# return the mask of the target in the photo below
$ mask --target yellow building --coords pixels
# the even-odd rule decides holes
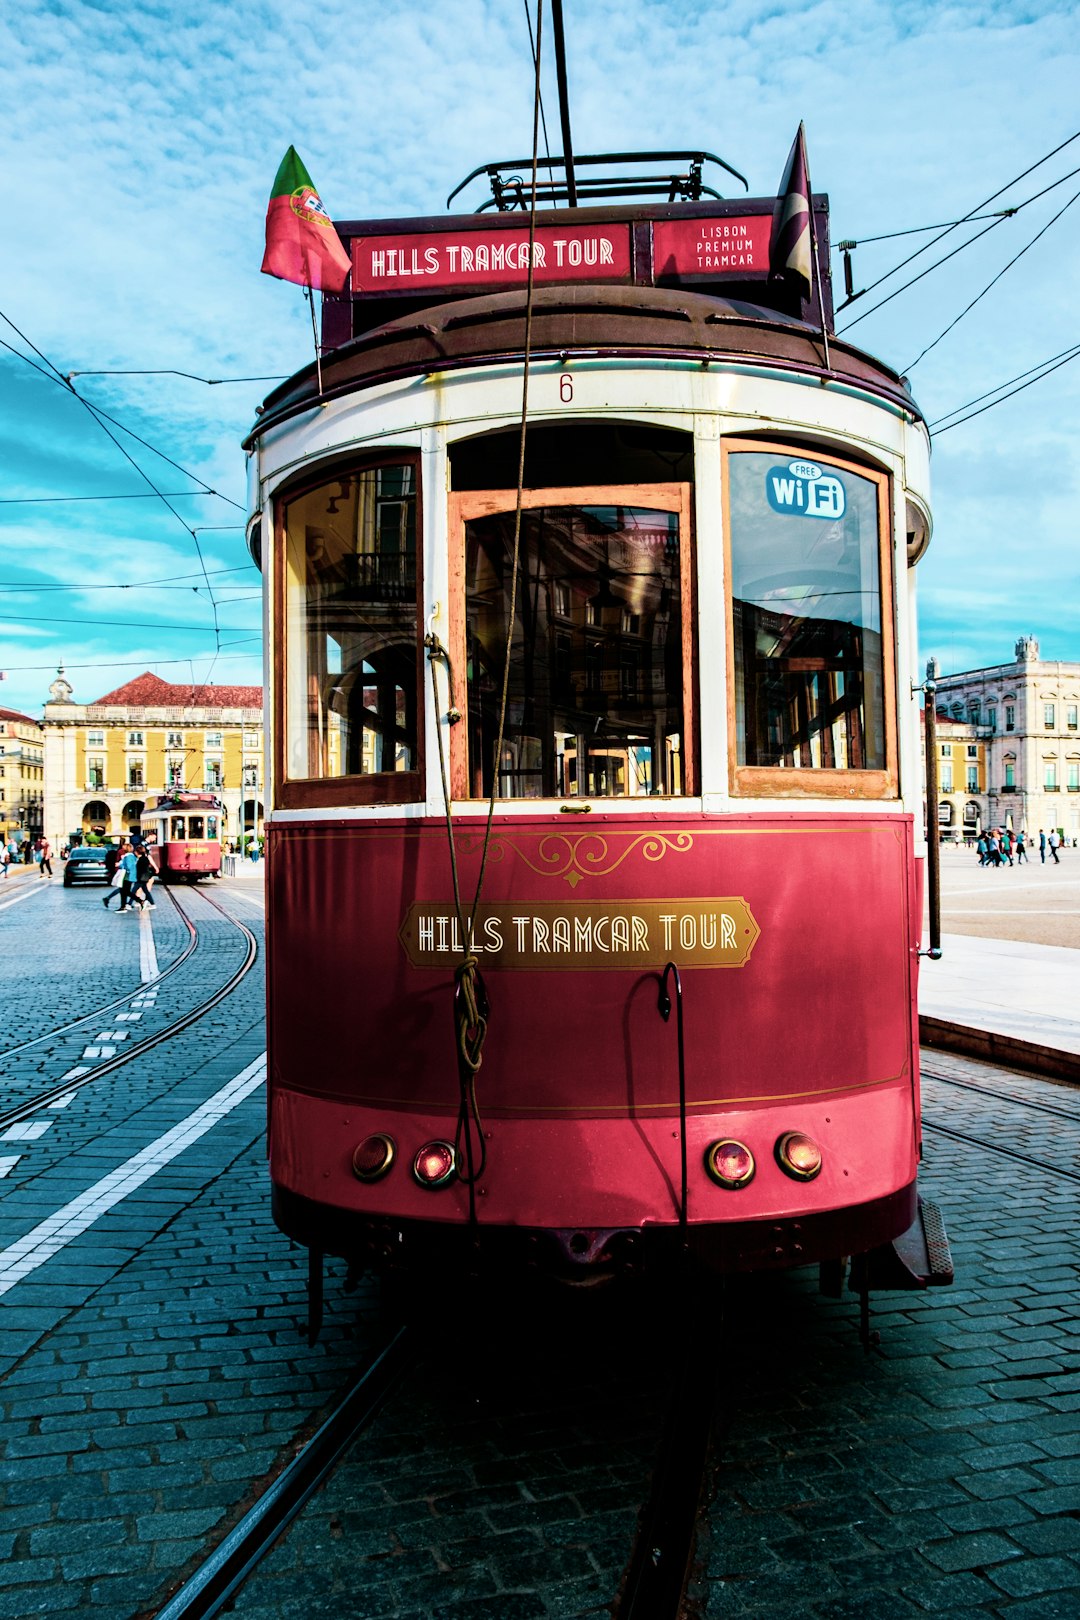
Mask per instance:
[[[43,714],[45,776],[44,825],[51,840],[58,846],[76,834],[126,834],[140,827],[143,808],[150,797],[178,787],[216,793],[223,805],[223,838],[228,842],[262,832],[265,783],[261,686],[173,684],[147,672],[86,705],[76,703],[61,667]]]
[[[43,729],[37,721],[15,710],[0,707],[0,832],[5,843],[13,834],[20,840],[39,837],[43,829],[44,766],[43,761]]]

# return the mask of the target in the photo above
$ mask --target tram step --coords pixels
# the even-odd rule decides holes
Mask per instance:
[[[875,1291],[914,1289],[952,1284],[954,1277],[953,1261],[941,1211],[935,1203],[919,1196],[915,1222],[898,1238],[870,1252],[865,1258],[866,1284]],[[863,1269],[852,1266],[852,1286],[858,1286],[855,1273]]]

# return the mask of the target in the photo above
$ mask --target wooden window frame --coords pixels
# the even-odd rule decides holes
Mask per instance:
[[[895,582],[892,551],[891,480],[887,473],[799,441],[733,438],[722,440],[722,484],[726,590],[727,656],[727,718],[730,791],[733,797],[894,799],[899,797],[895,647]],[[877,486],[879,579],[882,650],[883,723],[885,746],[885,769],[832,769],[742,765],[738,764],[730,485],[729,468],[731,457],[745,453],[771,454],[811,460],[860,477]]]
[[[284,809],[389,806],[425,801],[424,741],[425,693],[423,647],[424,574],[423,569],[423,499],[420,452],[414,448],[345,460],[337,457],[274,494],[274,594],[273,733],[271,745],[274,768],[274,805]],[[404,465],[413,466],[416,489],[416,624],[417,649],[416,764],[414,770],[329,777],[289,778],[286,774],[288,709],[287,572],[285,510],[291,502],[345,477]]]
[[[680,618],[683,689],[683,718],[681,748],[683,756],[683,791],[677,795],[650,795],[648,802],[680,800],[698,795],[698,760],[695,545],[693,531],[693,486],[687,483],[555,487],[522,491],[521,510],[561,506],[628,506],[673,513],[679,518]],[[513,490],[453,491],[449,496],[448,529],[449,551],[449,648],[459,703],[466,715],[468,701],[466,632],[465,523],[486,516],[513,515],[518,493]],[[481,803],[469,794],[468,725],[464,724],[450,728],[450,779],[453,800]],[[547,798],[527,803],[637,803],[637,799],[582,795],[574,800]],[[501,805],[525,803],[516,799],[497,799]]]

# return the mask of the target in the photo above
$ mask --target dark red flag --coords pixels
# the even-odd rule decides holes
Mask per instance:
[[[798,132],[790,152],[774,209],[770,246],[770,273],[801,285],[802,296],[809,299],[812,282],[811,258],[812,254],[811,194],[804,125],[801,121]]]

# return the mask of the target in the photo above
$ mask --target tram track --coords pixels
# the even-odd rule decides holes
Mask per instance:
[[[251,970],[258,956],[258,942],[252,930],[208,894],[200,893],[200,897],[238,930],[245,940],[244,959],[225,981],[192,1007],[174,1017],[162,1028],[134,1042],[122,1051],[96,1062],[82,1074],[71,1076],[0,1113],[0,1131],[24,1121],[56,1100],[93,1085],[191,1027],[235,990]],[[107,1004],[108,1011],[127,1004],[154,989],[196,955],[199,943],[199,927],[171,889],[166,891],[189,932],[189,941],[183,952],[168,968],[124,997]],[[58,1038],[86,1022],[98,1019],[103,1013],[99,1010],[52,1031],[27,1045]]]
[[[938,1073],[924,1067],[921,1071],[923,1078],[989,1098],[997,1102],[1005,1103],[1031,1111],[1047,1114],[1080,1125],[1080,1111],[1067,1109],[1033,1099],[1016,1097],[992,1088]]]

